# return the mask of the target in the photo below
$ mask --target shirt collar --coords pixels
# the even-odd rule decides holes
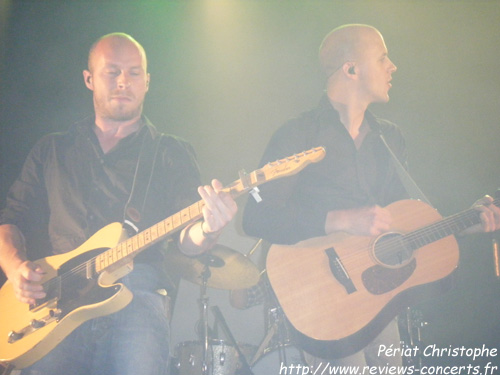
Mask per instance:
[[[318,107],[319,111],[320,119],[323,124],[341,124],[339,113],[335,109],[331,104],[326,93],[321,98]],[[378,122],[375,116],[368,110],[366,109],[364,119],[369,125],[371,130],[376,132],[380,132],[380,127]]]

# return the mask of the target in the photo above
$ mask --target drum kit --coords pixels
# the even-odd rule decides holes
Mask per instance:
[[[211,309],[215,318],[215,324],[223,329],[226,340],[211,337],[208,321],[209,299],[207,295],[207,288],[230,290],[246,289],[256,285],[261,277],[261,273],[257,266],[248,258],[261,242],[260,240],[255,247],[246,255],[224,246],[218,244],[206,254],[196,257],[188,257],[177,251],[169,252],[169,263],[182,278],[200,286],[200,340],[183,342],[177,345],[172,363],[172,373],[179,375],[279,375],[281,366],[298,365],[304,363],[302,352],[295,346],[286,318],[277,303],[271,308],[267,308],[267,332],[258,347],[236,341],[219,308],[215,305]]]

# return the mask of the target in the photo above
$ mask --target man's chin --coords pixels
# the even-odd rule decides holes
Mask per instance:
[[[390,98],[389,95],[387,95],[385,96],[380,98],[373,103],[379,103],[381,104],[389,102]]]
[[[128,114],[115,116],[114,115],[111,119],[115,121],[130,121],[140,116],[140,113],[136,113],[132,114]]]
[[[122,110],[116,110],[108,113],[106,117],[110,120],[117,121],[129,121],[134,119],[140,116],[141,114],[141,110],[126,111]]]

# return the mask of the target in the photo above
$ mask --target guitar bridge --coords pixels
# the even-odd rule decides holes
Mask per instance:
[[[35,304],[30,304],[29,308],[31,312],[34,312],[50,305],[56,305],[58,300],[60,300],[61,296],[61,281],[60,277],[56,277],[47,281],[47,282],[43,284],[43,287],[46,292],[46,296],[42,299],[36,300]]]
[[[330,248],[325,250],[325,252],[329,259],[329,264],[333,275],[340,283],[345,289],[349,295],[357,290],[349,275],[343,265],[338,255],[333,247]]]

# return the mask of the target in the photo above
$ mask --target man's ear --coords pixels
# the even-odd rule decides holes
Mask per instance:
[[[84,70],[83,73],[84,81],[86,86],[89,90],[93,90],[93,84],[92,75],[90,71],[86,70]]]
[[[356,71],[355,64],[352,62],[346,62],[343,67],[344,72],[348,75],[353,76],[351,75],[356,75]]]

